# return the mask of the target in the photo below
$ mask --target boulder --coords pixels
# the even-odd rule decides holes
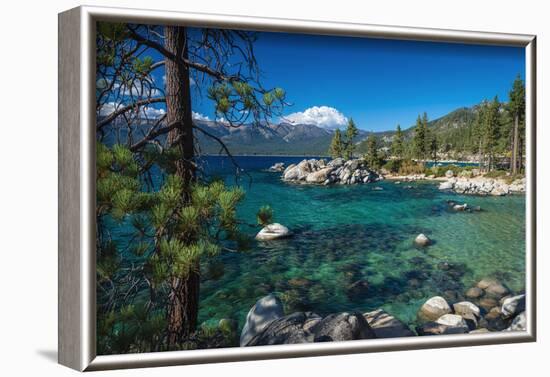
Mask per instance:
[[[468,205],[465,203],[461,205],[457,204],[456,203],[453,207],[453,210],[458,211],[466,211],[468,209]]]
[[[480,299],[478,303],[480,305],[478,306],[482,308],[487,312],[489,312],[492,308],[497,306],[498,304],[497,300],[493,299],[495,298],[488,297],[484,297]]]
[[[510,322],[510,321],[506,320],[502,315],[501,309],[498,307],[493,307],[485,316],[484,318],[487,323],[486,326],[489,330],[496,331],[501,331],[507,328]]]
[[[434,321],[446,314],[451,313],[451,309],[448,303],[443,297],[439,296],[434,296],[426,301],[419,310],[418,315],[419,320],[427,322],[428,321]]]
[[[297,312],[292,314],[273,320],[259,332],[256,334],[246,343],[241,342],[241,346],[254,346],[265,345],[288,344],[295,344],[313,342],[314,335],[308,330],[322,319],[321,317],[312,312]]]
[[[330,173],[334,168],[330,167],[326,167],[316,171],[308,174],[306,178],[306,182],[311,183],[316,183],[320,184],[326,181],[327,180]]]
[[[490,331],[488,329],[484,328],[478,328],[480,329],[476,329],[469,332],[469,334],[479,334],[490,333]]]
[[[283,175],[283,179],[289,181],[297,181],[302,180],[306,178],[308,174],[308,172],[304,170],[304,165],[300,166],[301,163],[297,165],[286,169]]]
[[[525,311],[525,294],[509,297],[504,299],[502,304],[501,311],[504,318],[509,318],[514,316],[524,311]]]
[[[484,292],[481,288],[477,287],[473,287],[469,289],[468,289],[465,294],[466,297],[472,299],[477,299],[483,296]]]
[[[422,336],[431,335],[463,334],[469,331],[467,326],[464,322],[453,320],[455,319],[444,318],[440,323],[432,321],[426,323],[416,328],[417,333]],[[459,316],[455,316],[461,319],[463,319]],[[446,323],[450,323],[451,325],[446,324]],[[457,325],[452,325],[453,323]]]
[[[336,168],[343,166],[345,162],[343,158],[336,158],[332,160],[326,165],[328,166]]]
[[[378,338],[385,338],[404,337],[415,336],[414,332],[409,329],[406,325],[389,314],[382,309],[379,309],[374,311],[365,313],[363,315],[374,332],[375,336]]]
[[[282,172],[285,170],[283,161],[278,163],[276,163],[269,168],[268,170],[271,172]]]
[[[439,190],[452,190],[454,186],[454,183],[451,181],[445,181],[447,182],[442,182],[439,186]]]
[[[464,333],[469,331],[469,329],[466,322],[462,316],[455,314],[445,314],[436,320],[435,322],[441,325],[447,326],[449,328],[453,328],[456,333]]]
[[[375,334],[364,317],[359,313],[345,313],[331,314],[329,315],[311,327],[311,331],[314,335],[314,342],[337,341],[367,339],[376,338]]]
[[[453,307],[455,313],[463,318],[470,329],[473,330],[477,328],[480,317],[480,309],[474,304],[470,302],[466,301],[462,301],[454,304]]]
[[[472,316],[479,318],[480,316],[480,309],[474,304],[468,301],[463,301],[453,304],[453,306],[454,312],[464,318],[468,318]]]
[[[451,178],[454,177],[454,172],[451,170],[447,170],[445,173],[445,177],[447,178]]]
[[[521,313],[515,317],[511,324],[506,330],[509,331],[526,331],[527,325],[526,313],[524,312]]]
[[[509,294],[509,290],[504,285],[497,281],[496,281],[490,284],[484,289],[487,296],[499,299]]]
[[[274,295],[271,294],[258,300],[250,310],[247,315],[245,324],[241,332],[240,341],[240,345],[243,346],[247,345],[251,339],[264,330],[270,323],[284,315],[282,302]]]
[[[415,244],[419,246],[427,246],[431,244],[431,240],[425,235],[422,233],[415,238]]]
[[[291,233],[288,228],[278,223],[274,223],[266,226],[256,235],[256,239],[261,241],[272,240],[288,237],[292,234]]]
[[[365,318],[359,313],[338,313],[329,315],[323,319],[315,313],[307,312],[298,312],[279,318],[271,322],[260,332],[253,337],[245,345],[249,346],[304,343],[334,341],[340,341],[376,338],[375,334],[368,324]]]

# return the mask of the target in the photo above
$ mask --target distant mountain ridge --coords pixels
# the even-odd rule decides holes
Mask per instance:
[[[326,156],[335,130],[325,129],[312,124],[295,124],[284,122],[277,124],[264,124],[258,125],[246,124],[239,127],[230,127],[219,122],[199,120],[195,120],[196,125],[221,139],[234,155],[285,155]],[[428,123],[429,128],[433,130],[441,140],[449,140],[463,132],[475,121],[477,106],[471,107],[462,107]],[[202,154],[218,154],[222,153],[219,143],[199,132],[195,132]],[[381,146],[389,146],[396,130],[384,131],[374,132],[381,142]],[[361,142],[365,140],[371,132],[360,130],[356,140],[359,145],[359,152],[362,148]],[[413,136],[414,126],[404,129],[405,138],[409,138]]]

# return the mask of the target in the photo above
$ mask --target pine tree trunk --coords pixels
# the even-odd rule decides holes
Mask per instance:
[[[518,160],[519,159],[521,165],[521,157],[518,156],[519,142],[519,117],[516,113],[514,120],[514,128],[513,141],[512,162],[512,175],[513,175],[517,174]]]
[[[184,27],[172,26],[165,26],[164,48],[179,58],[175,60],[166,59],[165,67],[166,81],[165,92],[166,98],[167,124],[175,124],[176,128],[169,132],[167,141],[177,149],[181,158],[175,162],[176,174],[181,177],[184,185],[183,196],[184,202],[190,200],[190,186],[195,174],[193,159],[194,155],[194,144],[192,128],[192,122],[189,69],[182,61],[188,57],[186,38],[186,31]],[[171,349],[188,336],[196,327],[198,308],[198,301],[200,282],[198,264],[188,276],[177,278],[173,278],[170,282],[170,291],[167,311],[168,333],[168,344]]]

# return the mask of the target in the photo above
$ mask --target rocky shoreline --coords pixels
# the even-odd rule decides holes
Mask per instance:
[[[381,179],[381,175],[370,169],[364,161],[359,159],[345,160],[341,158],[337,158],[327,162],[323,159],[318,160],[314,159],[304,160],[297,164],[291,164],[282,171],[282,179],[287,182],[313,184],[321,184],[325,185],[336,184],[358,184],[375,182]],[[270,170],[281,169],[280,165],[276,163]]]
[[[327,185],[338,184],[346,185],[361,184],[376,182],[384,179],[391,180],[398,184],[402,182],[427,181],[440,182],[439,189],[465,195],[494,196],[500,196],[525,193],[526,187],[526,178],[519,178],[509,182],[503,178],[493,178],[484,176],[478,169],[463,171],[456,176],[452,170],[448,170],[443,177],[436,177],[435,175],[417,174],[402,175],[389,173],[383,169],[376,171],[368,167],[364,160],[360,159],[345,160],[340,158],[327,161],[323,159],[305,159],[297,164],[292,164],[287,167],[281,162],[275,164],[266,171],[280,173],[283,181],[291,183]]]
[[[505,285],[495,279],[484,278],[464,293],[464,298],[450,304],[446,299],[440,296],[431,297],[419,308],[416,323],[407,325],[382,309],[365,312],[348,312],[334,313],[322,316],[312,312],[297,312],[285,315],[282,302],[276,295],[271,294],[258,300],[248,313],[240,338],[240,347],[249,346],[304,343],[418,336],[456,334],[478,334],[502,331],[526,331],[525,294],[514,295]]]

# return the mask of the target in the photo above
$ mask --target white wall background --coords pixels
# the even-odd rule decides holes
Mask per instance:
[[[462,0],[458,1],[390,0],[371,2],[346,0],[305,2],[285,0],[260,1],[256,0],[208,0],[200,1],[166,0],[147,1],[143,0],[89,1],[83,3],[71,0],[43,1],[8,0],[2,3],[0,58],[2,80],[1,101],[4,110],[0,116],[0,162],[2,177],[0,181],[0,348],[0,374],[5,376],[20,375],[60,376],[75,373],[56,364],[57,330],[57,13],[82,4],[114,6],[349,22],[538,34],[538,120],[539,170],[538,175],[539,215],[550,210],[549,198],[544,195],[550,187],[545,169],[550,163],[550,136],[546,126],[548,115],[544,90],[550,88],[549,76],[550,30],[545,2],[530,0]],[[300,375],[331,376],[372,375],[389,376],[400,374],[409,376],[424,375],[454,376],[475,375],[521,376],[545,374],[538,371],[548,364],[550,333],[547,317],[550,310],[550,270],[548,220],[538,215],[538,261],[539,339],[537,343],[525,344],[385,353],[330,357],[236,363],[105,372],[114,376],[177,376],[187,375],[214,376],[259,375],[263,376]]]

